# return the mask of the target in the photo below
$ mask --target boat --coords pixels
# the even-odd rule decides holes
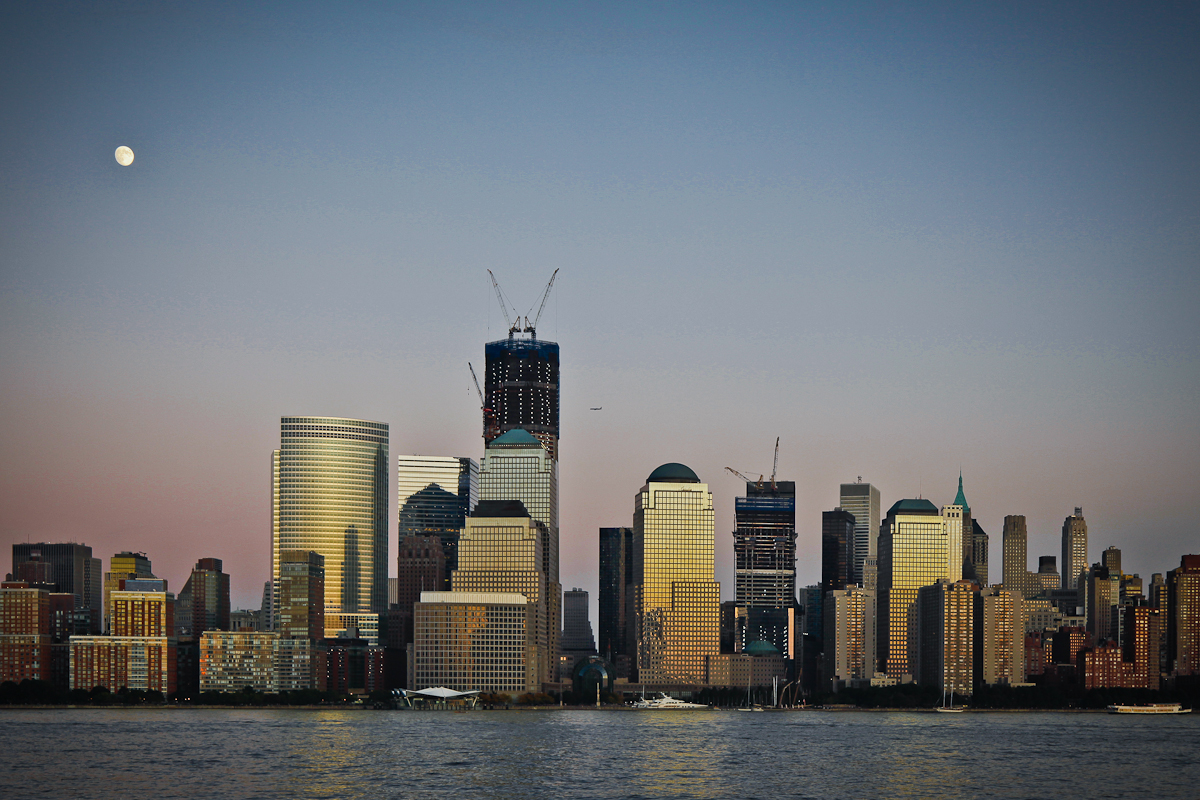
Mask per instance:
[[[1186,714],[1191,713],[1191,709],[1183,709],[1180,703],[1159,703],[1155,704],[1130,705],[1120,704],[1113,704],[1106,707],[1109,714]]]
[[[943,695],[943,704],[940,706],[935,708],[935,711],[941,713],[961,713],[965,710],[963,706],[955,707],[953,704],[953,690],[951,690],[949,697],[949,703],[947,706],[945,692]]]
[[[759,704],[754,704],[748,707],[740,707],[736,709],[736,711],[743,712],[763,712],[764,708]]]
[[[632,707],[636,709],[645,710],[677,710],[706,709],[710,706],[692,703],[670,697],[664,693],[660,693],[658,697],[647,700],[643,699],[633,703]]]

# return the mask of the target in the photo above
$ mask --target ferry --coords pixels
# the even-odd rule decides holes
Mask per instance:
[[[1191,709],[1183,709],[1180,703],[1159,703],[1155,704],[1132,705],[1116,704],[1107,706],[1108,713],[1113,714],[1184,714],[1191,713]]]
[[[632,704],[632,708],[644,710],[678,710],[701,709],[708,709],[709,706],[687,702],[667,696],[665,693],[661,693],[659,697],[647,700],[643,699]]]

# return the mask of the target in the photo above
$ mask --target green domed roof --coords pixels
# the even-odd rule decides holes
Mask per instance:
[[[541,447],[542,443],[526,430],[518,428],[514,428],[492,440],[488,447],[504,446],[513,447]]]
[[[747,646],[743,651],[744,653],[752,656],[771,655],[777,655],[781,652],[769,642],[760,639]]]
[[[653,471],[647,479],[647,483],[655,482],[666,483],[700,483],[700,480],[693,470],[683,464],[673,462],[662,465]]]
[[[935,515],[939,514],[937,507],[930,501],[926,499],[903,499],[896,502],[889,510],[888,514],[898,513],[913,514],[930,514]]]

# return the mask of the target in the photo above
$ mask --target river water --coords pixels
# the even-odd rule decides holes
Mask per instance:
[[[583,711],[392,712],[283,710],[68,709],[60,710],[0,710],[0,798],[116,798],[140,800],[171,798],[605,798],[1125,798],[1145,795],[1153,800],[1200,797],[1200,715],[1145,717],[1046,712],[1015,713],[791,712],[786,713]]]

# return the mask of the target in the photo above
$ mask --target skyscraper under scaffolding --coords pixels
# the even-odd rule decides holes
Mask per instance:
[[[745,608],[745,624],[738,626],[743,646],[759,640],[767,640],[789,659],[793,656],[796,597],[795,592],[795,483],[791,481],[752,482],[746,482],[746,496],[735,498],[735,516],[737,528],[734,532],[736,564],[736,602]]]

